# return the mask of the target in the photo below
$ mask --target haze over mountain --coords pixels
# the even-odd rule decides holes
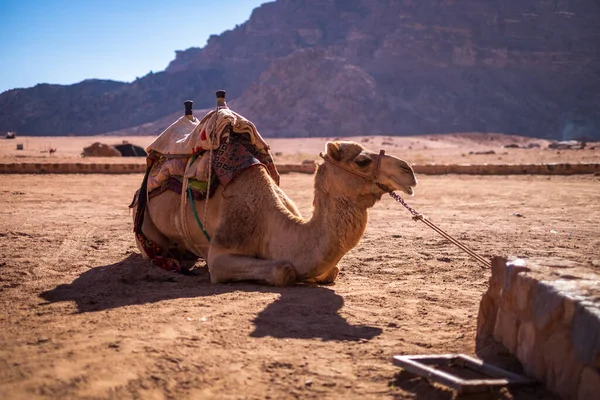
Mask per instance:
[[[548,138],[600,137],[600,23],[600,3],[580,0],[512,0],[483,2],[476,0],[434,0],[426,2],[411,0],[280,0],[257,7],[247,22],[219,35],[212,36],[205,47],[176,51],[176,57],[164,71],[147,75],[131,83],[91,80],[68,86],[41,84],[32,88],[11,90],[0,94],[0,131],[12,130],[29,135],[101,134],[114,131],[157,134],[182,111],[182,100],[193,99],[196,109],[213,107],[215,89],[227,89],[230,106],[253,121],[264,136],[341,136],[371,134],[399,135],[453,132],[498,132]]]

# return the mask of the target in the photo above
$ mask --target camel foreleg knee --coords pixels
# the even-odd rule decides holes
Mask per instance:
[[[339,274],[340,270],[340,269],[336,264],[336,266],[327,272],[317,277],[306,280],[306,282],[312,283],[325,284],[330,284],[334,283]]]
[[[227,254],[221,254],[217,255],[209,255],[208,266],[212,283],[222,283],[236,281],[261,281],[276,286],[286,286],[294,284],[297,278],[295,268],[289,263],[284,261],[268,260],[264,260],[246,256]]]

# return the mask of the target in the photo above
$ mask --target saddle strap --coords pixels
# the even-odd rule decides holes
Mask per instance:
[[[152,263],[162,269],[169,271],[175,271],[181,273],[187,273],[176,259],[162,256],[163,250],[158,244],[144,235],[142,228],[143,228],[144,217],[148,202],[149,196],[147,188],[147,184],[150,172],[155,161],[149,157],[148,166],[142,184],[130,206],[131,209],[137,204],[133,230],[138,242]]]
[[[188,170],[198,156],[198,153],[189,158],[183,177],[180,201],[180,222],[183,239],[187,248],[198,256],[202,256],[202,253],[196,246],[193,239],[190,234],[186,216],[188,197],[189,192],[188,191],[189,185]],[[189,200],[191,203],[191,207],[198,222],[199,220],[195,211],[195,207],[193,198],[190,194]],[[200,223],[200,227],[208,239],[208,235],[205,231],[203,226]]]

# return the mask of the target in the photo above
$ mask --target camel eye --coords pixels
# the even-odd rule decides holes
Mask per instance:
[[[365,167],[369,165],[372,161],[371,159],[367,158],[363,158],[355,160],[355,163],[360,167]]]

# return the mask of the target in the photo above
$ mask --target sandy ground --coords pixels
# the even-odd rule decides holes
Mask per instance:
[[[205,268],[199,276],[187,277],[157,270],[141,259],[134,244],[128,205],[143,177],[135,175],[0,175],[0,392],[5,399],[131,398],[136,399],[280,399],[284,398],[333,399],[451,399],[452,393],[403,371],[391,363],[394,354],[474,353],[477,310],[490,273],[424,225],[410,220],[408,212],[387,196],[373,208],[365,238],[341,261],[342,273],[334,286],[300,286],[280,289],[254,284],[211,285]],[[421,176],[415,197],[407,199],[417,209],[482,255],[559,256],[591,265],[599,256],[600,177],[590,176],[551,177],[533,176],[486,177],[466,176]],[[291,174],[282,176],[282,186],[306,216],[311,214],[312,176]],[[541,388],[496,392],[492,398],[543,399],[552,397]]]
[[[515,164],[580,162],[593,163],[600,163],[600,143],[591,143],[583,150],[554,150],[548,148],[548,141],[523,137],[493,134],[462,133],[464,134],[452,134],[398,137],[379,136],[346,138],[343,140],[353,140],[361,143],[373,150],[383,149],[387,152],[408,160],[413,164],[448,163],[475,164]],[[104,136],[92,136],[90,137],[19,137],[14,140],[0,139],[0,163],[29,162],[68,162],[121,163],[126,162],[143,164],[145,160],[137,157],[83,158],[80,155],[84,148],[97,141],[111,145],[119,144],[124,141],[144,147],[148,146],[156,137],[146,136],[116,137]],[[300,163],[305,160],[319,160],[318,153],[324,149],[326,141],[340,138],[330,137],[326,138],[266,139],[272,149],[277,163]],[[515,144],[525,146],[531,143],[538,143],[540,148],[523,149],[503,148],[504,145]],[[24,150],[16,150],[16,143],[23,144]],[[50,148],[58,149],[52,156],[47,152]]]

